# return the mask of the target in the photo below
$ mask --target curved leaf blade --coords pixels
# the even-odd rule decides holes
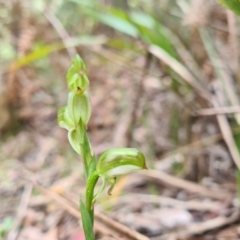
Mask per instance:
[[[80,198],[80,209],[82,220],[83,227],[85,235],[86,240],[95,240],[94,232],[93,230],[93,226],[91,220],[91,219],[85,205],[84,204]]]

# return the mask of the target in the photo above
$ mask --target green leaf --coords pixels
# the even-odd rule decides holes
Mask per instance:
[[[155,27],[156,23],[155,19],[150,16],[149,14],[144,14],[146,13],[140,12],[135,11],[130,13],[130,19],[135,23],[139,25],[143,26],[147,28],[152,29]]]
[[[30,64],[35,61],[48,55],[54,52],[58,51],[67,47],[69,47],[81,45],[92,45],[101,44],[107,41],[106,40],[106,39],[101,36],[82,36],[75,38],[71,38],[68,40],[63,45],[62,41],[49,45],[45,45],[43,46],[39,49],[37,49],[22,57],[21,57],[15,61],[11,64],[11,70],[16,70],[22,67]]]
[[[173,35],[170,31],[157,20],[155,19],[149,14],[133,11],[135,12],[130,13],[130,21],[138,28],[140,35],[143,40],[149,44],[153,44],[157,45],[166,51],[173,56],[175,56],[176,55],[173,46],[172,40],[174,36]]]
[[[220,4],[221,4],[225,7],[229,9],[235,13],[235,14],[240,15],[240,0],[218,0]]]
[[[80,209],[82,220],[83,227],[85,235],[86,240],[95,240],[94,232],[92,223],[88,212],[85,205],[84,204],[80,198]]]
[[[119,31],[129,35],[133,37],[137,37],[139,32],[138,31],[138,30],[132,23],[127,20],[115,15],[108,13],[101,13],[97,11],[88,11],[88,14],[92,16],[97,20]]]
[[[11,230],[14,225],[14,219],[10,217],[6,217],[8,218],[2,219],[2,222],[0,224],[0,239],[3,239]]]

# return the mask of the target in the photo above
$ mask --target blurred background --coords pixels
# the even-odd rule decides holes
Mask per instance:
[[[149,170],[143,171],[119,178],[112,195],[103,194],[96,204],[96,239],[160,239],[189,239],[193,240],[208,239],[240,239],[239,214],[240,178],[238,171],[240,167],[240,115],[239,18],[231,12],[221,7],[216,0],[163,0],[159,1],[149,0],[48,0],[10,0],[0,2],[0,239],[40,240],[84,240],[79,223],[78,202],[79,194],[83,194],[85,186],[81,161],[68,143],[66,131],[59,128],[56,117],[58,109],[66,104],[68,92],[65,75],[76,53],[82,57],[87,67],[90,81],[90,93],[93,111],[88,130],[93,148],[97,156],[111,147],[136,147],[145,153]]]

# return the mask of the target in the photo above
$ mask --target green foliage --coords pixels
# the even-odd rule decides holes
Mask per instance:
[[[174,46],[174,39],[177,37],[168,29],[150,14],[145,13],[140,11],[133,11],[127,12],[118,8],[113,8],[115,7],[108,8],[95,4],[90,4],[86,5],[85,1],[79,1],[75,0],[74,2],[83,5],[85,9],[84,13],[86,14],[95,20],[104,24],[118,31],[135,38],[140,37],[144,41],[149,44],[153,44],[157,45],[172,56],[177,56],[173,46]],[[101,11],[98,10],[101,9]]]
[[[14,223],[14,222],[13,218],[7,217],[9,218],[5,218],[0,224],[0,239],[3,239],[12,228]]]
[[[102,154],[97,164],[87,133],[86,128],[91,115],[91,108],[90,99],[88,94],[89,82],[85,65],[82,59],[77,55],[74,59],[67,73],[67,81],[69,92],[67,106],[60,108],[58,114],[58,118],[59,126],[67,130],[68,130],[68,138],[71,145],[76,152],[82,157],[87,184],[86,191],[86,206],[80,199],[80,209],[82,217],[82,221],[86,240],[91,240],[95,239],[94,236],[93,226],[94,220],[94,213],[93,204],[97,198],[104,189],[106,185],[106,179],[112,183],[110,190],[113,188],[115,181],[113,177],[132,172],[132,171],[146,168],[144,155],[136,149],[127,148],[111,149]],[[103,179],[103,184],[97,195],[94,197],[94,189],[100,175]]]
[[[224,7],[229,9],[235,13],[235,14],[240,15],[240,0],[218,0],[220,4],[222,4]]]
[[[139,34],[138,29],[132,24],[127,20],[121,17],[111,14],[102,13],[95,11],[97,12],[92,12],[92,17],[93,15],[95,19],[113,28],[119,31],[129,35],[133,37],[137,37]]]
[[[95,238],[93,228],[92,222],[88,211],[85,206],[81,199],[80,200],[80,209],[82,220],[83,227],[86,239],[89,240],[94,240]]]
[[[76,46],[81,44],[88,45],[101,43],[106,40],[101,37],[83,36],[75,38],[72,38],[64,43],[60,42],[59,42],[52,44],[46,45],[42,45],[35,49],[33,51],[14,61],[11,66],[11,70],[16,70],[32,63],[35,61],[47,56],[54,52],[64,49],[68,47]]]

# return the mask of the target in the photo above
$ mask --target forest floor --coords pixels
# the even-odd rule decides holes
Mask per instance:
[[[180,93],[186,89],[174,91],[170,79],[164,72],[165,66],[145,56],[129,49],[119,50],[104,45],[106,40],[100,36],[95,43],[55,51],[42,58],[14,69],[11,64],[2,67],[7,92],[0,92],[0,114],[2,119],[7,119],[4,123],[0,120],[1,139],[0,144],[0,239],[15,240],[83,240],[84,236],[79,223],[80,217],[78,206],[79,196],[84,194],[85,184],[82,161],[72,149],[67,139],[67,132],[59,127],[57,121],[57,112],[60,107],[66,105],[67,93],[65,75],[75,53],[79,53],[87,66],[90,82],[90,94],[93,112],[88,127],[88,131],[94,152],[98,156],[104,151],[112,147],[137,147],[145,154],[148,169],[127,175],[118,179],[111,196],[104,192],[95,205],[95,226],[96,238],[100,240],[148,240],[175,240],[179,239],[200,240],[215,240],[240,239],[239,210],[240,178],[224,135],[220,129],[215,115],[193,114],[188,103],[197,104],[199,98],[190,94],[183,99]],[[38,34],[34,29],[34,22],[23,21],[22,34],[18,40],[19,50],[23,55],[29,52],[35,38],[41,34],[46,41],[55,40],[50,29],[46,30],[50,23],[41,23]],[[145,47],[141,42],[135,41],[141,51],[145,51]],[[239,128],[232,128],[233,134],[239,134]],[[207,65],[207,72],[212,72],[211,66]]]

